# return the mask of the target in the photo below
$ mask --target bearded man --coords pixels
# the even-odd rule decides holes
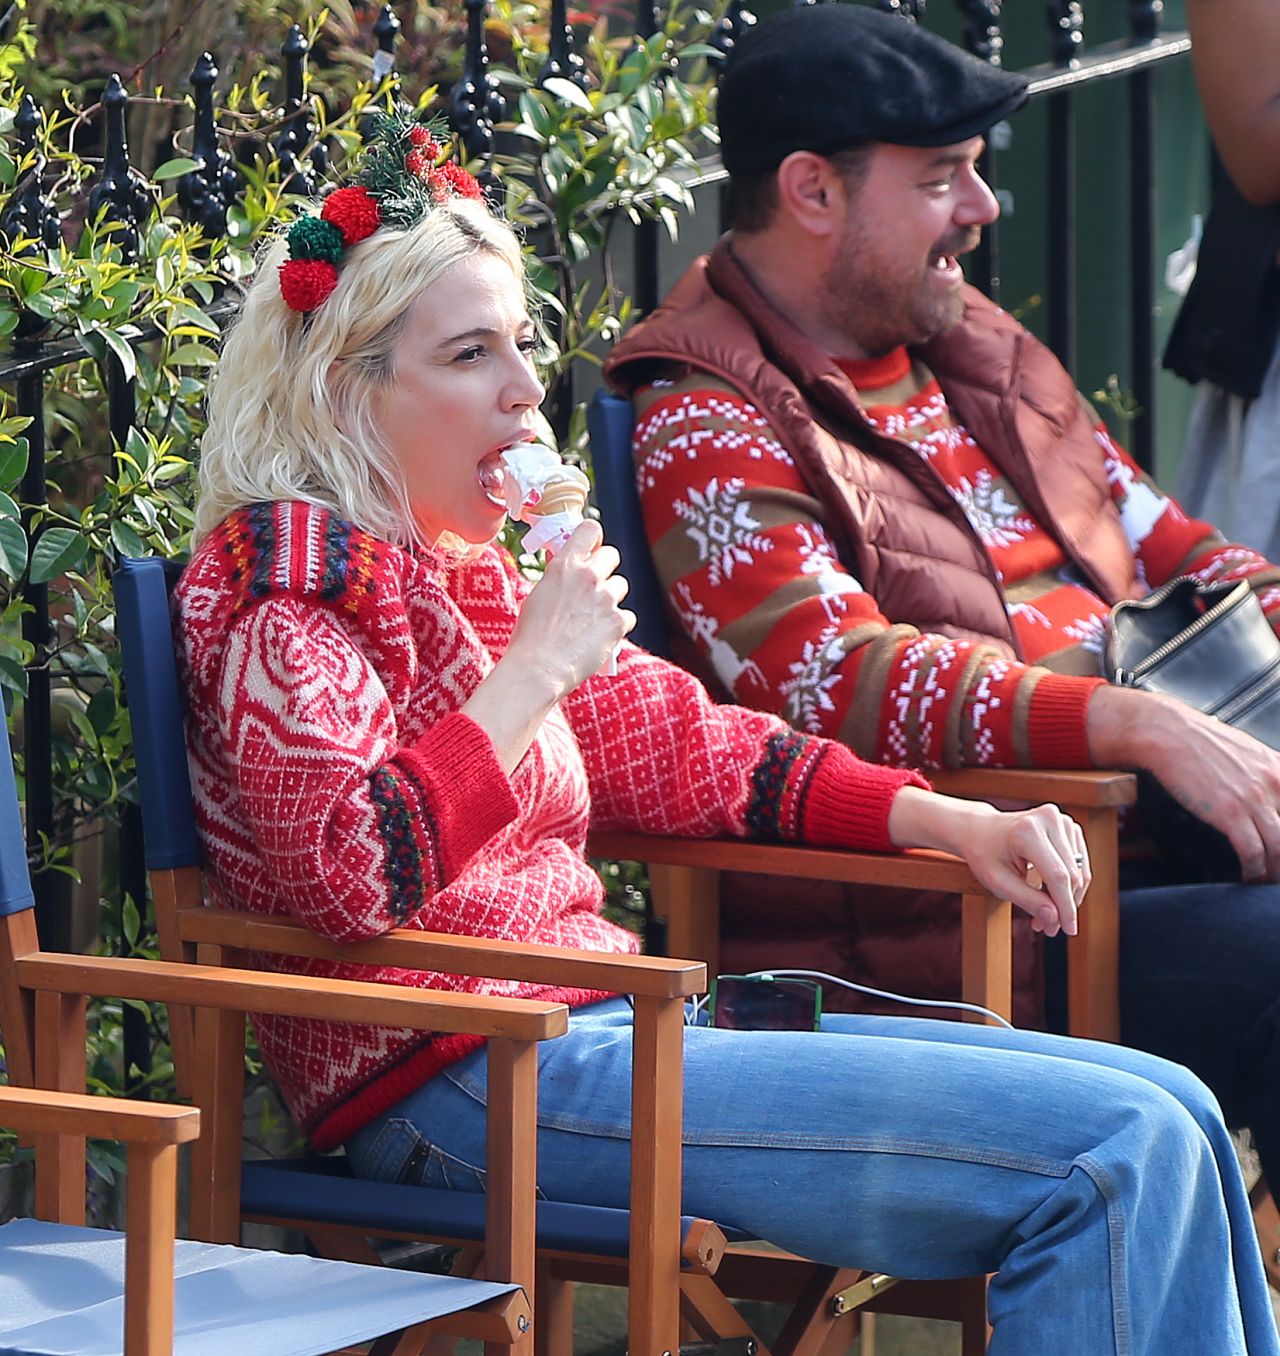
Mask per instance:
[[[898,18],[854,4],[793,8],[759,25],[736,47],[721,84],[718,115],[734,228],[683,276],[661,307],[622,339],[605,366],[610,383],[636,400],[635,454],[644,519],[669,604],[703,665],[732,700],[781,713],[800,729],[843,739],[865,758],[899,765],[1143,768],[1195,815],[1228,835],[1248,884],[1168,884],[1122,891],[1120,963],[1122,1040],[1189,1065],[1214,1088],[1231,1123],[1251,1125],[1269,1180],[1280,1181],[1280,887],[1280,756],[1251,738],[1163,696],[1105,684],[1098,657],[1111,606],[1185,573],[1207,580],[1249,579],[1273,625],[1280,619],[1280,569],[1187,516],[1117,445],[1053,356],[1012,318],[964,282],[960,264],[999,209],[978,168],[986,131],[1025,103],[1027,83]],[[942,914],[907,904],[814,902],[809,884],[799,905],[734,896],[722,910],[727,968],[813,963],[810,941],[822,943],[818,967],[927,996],[958,991],[958,950]],[[1050,1026],[1065,1021],[1058,938],[1034,952],[1024,937],[1023,1000],[1047,962]]]

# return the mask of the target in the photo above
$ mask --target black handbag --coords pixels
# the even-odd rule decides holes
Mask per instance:
[[[1187,575],[1174,579],[1141,600],[1123,601],[1113,607],[1110,632],[1104,655],[1104,670],[1111,683],[1167,694],[1249,734],[1274,749],[1280,749],[1280,642],[1247,581],[1207,584]],[[1200,821],[1170,796],[1152,776],[1142,778],[1140,805],[1145,825],[1186,868],[1207,879],[1239,878],[1239,863],[1226,837]]]

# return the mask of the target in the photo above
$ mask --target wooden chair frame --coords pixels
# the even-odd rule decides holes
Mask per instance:
[[[193,1030],[202,1054],[193,1078],[204,1129],[193,1148],[193,1233],[212,1242],[238,1242],[238,1236],[218,1237],[194,1222],[208,1219],[213,1197],[230,1183],[220,1169],[218,1136],[208,1130],[228,1122],[227,1107],[236,1110],[236,1159],[243,1092],[245,1020],[250,1011],[302,1017],[322,1008],[332,1020],[391,1025],[432,1032],[466,1032],[486,1037],[491,1051],[486,1250],[490,1277],[515,1280],[525,1296],[438,1320],[439,1331],[482,1339],[494,1353],[513,1345],[522,1356],[532,1353],[532,1306],[535,1283],[534,1206],[536,1194],[537,1043],[566,1031],[568,1009],[561,1003],[396,988],[388,985],[266,973],[203,964],[77,956],[39,950],[32,909],[0,917],[0,1020],[11,1083],[58,1093],[83,1093],[86,1075],[85,1018],[88,996],[163,1002],[196,1019]],[[44,1167],[37,1180],[36,1207],[41,1216],[72,1224],[84,1223],[84,1130],[65,1118],[43,1146]]]

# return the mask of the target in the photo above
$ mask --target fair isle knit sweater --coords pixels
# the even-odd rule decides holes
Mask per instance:
[[[401,927],[612,952],[633,951],[636,938],[601,918],[602,884],[583,856],[588,824],[663,834],[751,836],[886,850],[889,805],[902,784],[927,785],[914,773],[868,766],[838,744],[794,733],[774,716],[715,704],[689,675],[626,644],[615,677],[593,677],[558,705],[509,779],[485,731],[459,710],[506,649],[528,584],[495,545],[463,563],[390,545],[312,505],[276,502],[236,512],[202,543],[178,586],[176,601],[189,703],[188,751],[211,902],[296,918],[328,938],[353,941]],[[334,1023],[320,1017],[259,1017],[255,1024],[264,1056],[301,1128],[319,1150],[337,1145],[450,1063],[478,1047],[479,1038]],[[592,992],[395,969],[261,957],[259,966],[325,976],[583,1003],[601,996]]]
[[[953,416],[939,382],[918,357],[901,348],[877,360],[838,362],[855,386],[869,426],[912,447],[961,506],[999,578],[1021,662],[978,642],[919,632],[909,616],[887,616],[837,551],[823,512],[791,454],[755,405],[730,386],[694,369],[640,392],[634,438],[642,512],[670,609],[733,701],[781,713],[798,729],[843,741],[871,761],[912,766],[1088,766],[1087,706],[1099,679],[1110,608],[1083,579],[1008,476]],[[1143,581],[1151,589],[1184,572],[1209,582],[1249,578],[1273,626],[1280,630],[1280,572],[1256,551],[1228,543],[1208,524],[1191,518],[1097,424],[1098,474],[1105,477]],[[879,503],[867,506],[868,516],[887,511]]]

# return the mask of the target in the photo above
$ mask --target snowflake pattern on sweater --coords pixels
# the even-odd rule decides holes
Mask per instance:
[[[838,745],[796,735],[773,716],[715,705],[688,674],[624,644],[617,677],[588,680],[547,717],[527,755],[508,779],[486,733],[460,710],[506,649],[527,587],[506,553],[491,546],[464,563],[402,550],[307,504],[280,502],[234,513],[202,543],[179,583],[175,602],[189,702],[188,753],[211,902],[296,918],[323,936],[350,942],[402,927],[613,952],[634,950],[636,938],[601,918],[602,886],[582,854],[589,823],[646,832],[773,837],[886,850],[888,808],[899,787],[920,778],[863,764]],[[332,1023],[317,1017],[256,1019],[261,1049],[291,1109],[317,1148],[333,1147],[479,1042],[477,1038]],[[394,969],[262,956],[254,959],[263,968],[478,993],[591,1001],[593,993]]]
[[[1010,662],[986,646],[922,633],[885,615],[841,561],[798,468],[760,411],[739,393],[697,371],[641,392],[634,438],[641,505],[658,572],[675,614],[733,699],[779,713],[803,731],[839,739],[876,762],[927,767],[977,765],[1088,766],[1085,724],[1088,696],[1097,685],[1110,608],[1070,570],[1064,554],[966,429],[955,422],[937,380],[901,348],[871,363],[843,363],[873,427],[912,446],[957,501],[992,559],[1025,663]],[[1208,580],[1251,577],[1273,624],[1280,618],[1280,573],[1255,552],[1225,543],[1209,525],[1190,518],[1143,473],[1099,423],[1095,432],[1101,464],[1142,578],[1151,588],[1183,572]]]

